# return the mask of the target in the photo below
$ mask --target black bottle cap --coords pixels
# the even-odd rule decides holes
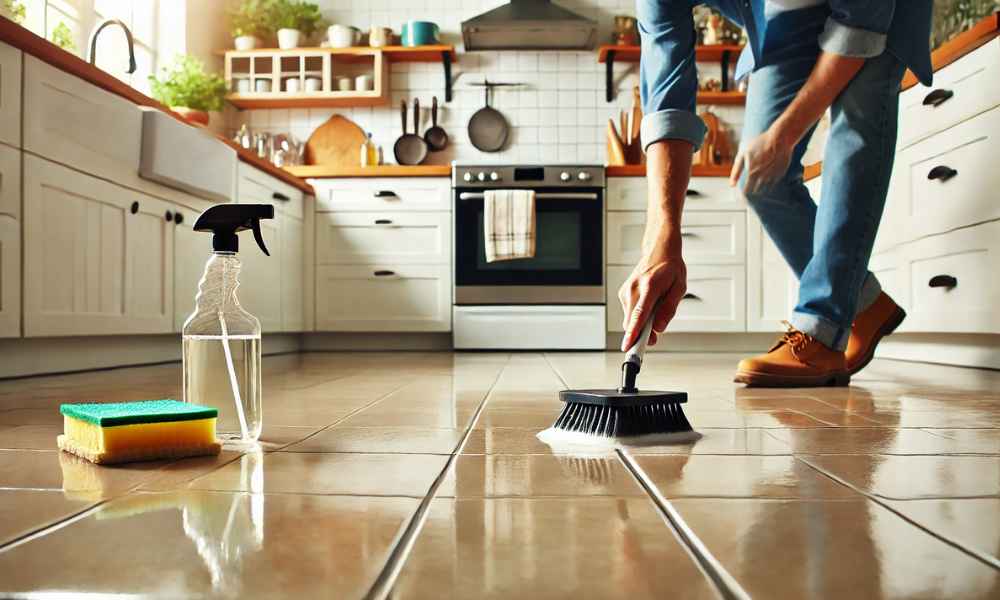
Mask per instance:
[[[238,232],[249,230],[253,231],[254,238],[264,254],[269,256],[269,252],[265,245],[260,228],[260,219],[274,219],[274,206],[266,204],[220,204],[211,207],[200,215],[194,226],[194,231],[213,233],[213,250],[224,252],[238,252]]]

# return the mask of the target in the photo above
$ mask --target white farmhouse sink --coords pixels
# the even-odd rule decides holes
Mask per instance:
[[[210,200],[229,202],[234,200],[238,160],[236,151],[206,130],[186,124],[159,110],[151,108],[143,108],[142,123],[142,143],[139,176]]]

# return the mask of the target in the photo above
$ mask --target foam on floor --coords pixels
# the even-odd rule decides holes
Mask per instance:
[[[568,431],[551,427],[538,433],[536,437],[544,443],[554,448],[610,449],[647,446],[687,444],[696,441],[703,436],[695,431],[648,434],[624,437],[608,437]]]

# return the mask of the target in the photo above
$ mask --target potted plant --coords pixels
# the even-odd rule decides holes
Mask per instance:
[[[26,16],[26,6],[19,0],[0,0],[0,15],[15,22],[16,24],[21,25],[24,23]]]
[[[270,0],[269,12],[270,16],[268,20],[270,26],[277,31],[278,44],[280,49],[289,49],[298,47],[303,35],[308,37],[321,27],[322,18],[318,5],[300,0]]]
[[[150,76],[151,91],[154,98],[174,111],[182,115],[187,121],[195,124],[208,125],[209,121],[208,111],[216,111],[221,110],[226,89],[224,78],[214,73],[206,73],[202,62],[193,56],[180,55],[175,58],[173,63],[163,68],[160,78]]]
[[[228,14],[231,34],[234,38],[234,46],[237,51],[251,50],[257,47],[262,39],[270,37],[273,33],[268,24],[268,8],[267,0],[241,0]]]

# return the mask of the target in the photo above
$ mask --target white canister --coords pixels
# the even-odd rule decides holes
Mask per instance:
[[[353,27],[337,24],[328,27],[327,32],[327,36],[330,47],[337,48],[344,48],[353,46],[357,44],[360,38],[360,31]]]
[[[256,92],[266,93],[267,92],[271,92],[272,88],[272,83],[271,79],[267,78],[257,78],[254,82],[254,88]]]
[[[369,46],[374,47],[381,47],[391,45],[392,39],[392,30],[389,28],[372,25],[370,29],[369,34]]]
[[[242,94],[252,92],[252,87],[251,80],[247,77],[242,77],[235,80],[235,91]]]
[[[300,79],[297,77],[289,77],[284,80],[284,91],[290,93],[295,93],[299,92],[300,88]]]
[[[322,85],[322,79],[318,77],[306,77],[304,84],[304,90],[307,92],[316,92],[321,91]]]
[[[242,36],[238,36],[234,38],[234,46],[237,51],[246,51],[255,49],[258,44],[258,39],[253,36],[246,35]]]
[[[372,75],[368,74],[358,75],[355,79],[355,89],[359,91],[368,91],[373,90],[374,86],[374,81]]]
[[[277,30],[278,45],[280,49],[293,49],[298,47],[302,33],[296,29],[286,28]]]
[[[352,91],[354,88],[354,81],[349,77],[337,77],[337,89],[341,91]]]

